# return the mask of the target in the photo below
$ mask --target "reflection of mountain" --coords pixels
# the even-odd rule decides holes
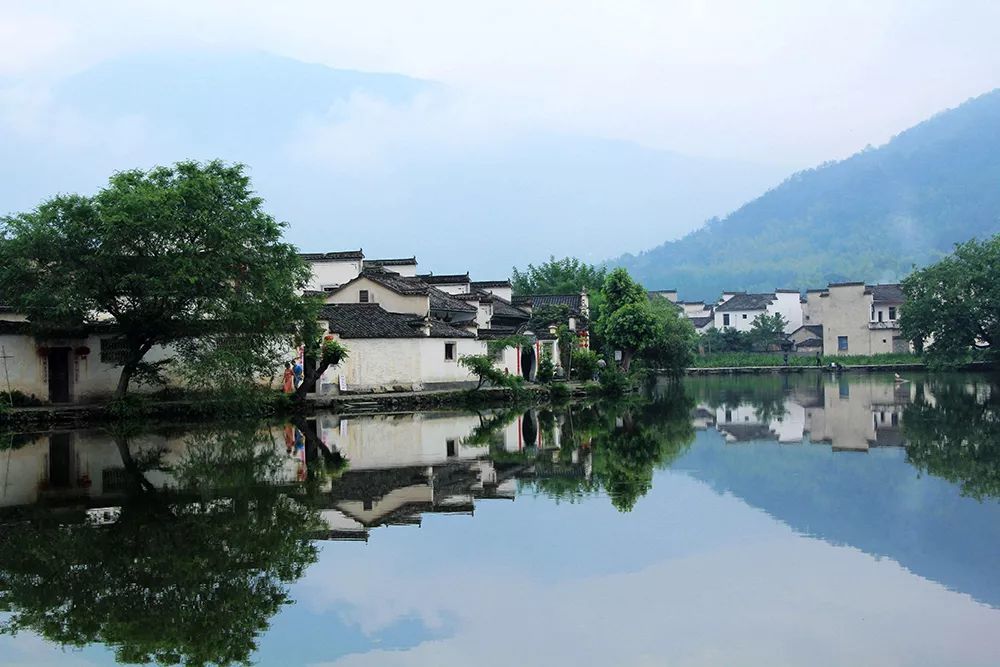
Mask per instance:
[[[935,476],[922,476],[907,462],[906,451],[901,447],[871,448],[874,444],[903,441],[899,430],[902,390],[883,380],[864,378],[850,383],[828,382],[824,388],[824,407],[806,408],[809,437],[819,443],[790,448],[776,444],[772,436],[752,442],[750,446],[732,447],[710,431],[699,434],[698,444],[675,465],[721,492],[732,493],[802,533],[892,559],[917,574],[1000,608],[1000,579],[996,575],[996,557],[1000,550],[1000,504],[994,498],[982,502],[962,496],[958,487]],[[861,449],[867,457],[842,452]]]

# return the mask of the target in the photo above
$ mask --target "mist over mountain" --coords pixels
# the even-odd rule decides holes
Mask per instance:
[[[29,209],[58,192],[94,192],[113,171],[195,158],[245,162],[269,212],[290,223],[288,237],[306,252],[363,247],[368,256],[417,255],[423,268],[441,273],[470,270],[483,279],[509,276],[511,266],[544,260],[551,254],[578,256],[592,261],[650,246],[666,236],[679,237],[719,210],[733,209],[788,172],[787,168],[686,156],[593,136],[583,136],[510,118],[441,84],[395,75],[338,70],[262,53],[157,53],[104,62],[53,82],[0,80],[0,144],[7,159],[0,161],[0,215]]]
[[[626,267],[649,289],[677,288],[682,298],[714,299],[724,290],[768,291],[777,288],[824,287],[828,281],[894,281],[902,278],[916,265],[924,265],[951,251],[953,243],[1000,233],[1000,90],[995,90],[935,116],[903,132],[881,147],[866,149],[842,161],[828,163],[796,174],[722,219],[712,219],[701,228],[676,241],[666,243],[637,255],[625,255],[609,263]]]

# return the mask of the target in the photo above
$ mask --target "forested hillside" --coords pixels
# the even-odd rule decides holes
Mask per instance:
[[[649,289],[678,288],[682,298],[714,298],[723,290],[743,289],[748,291],[821,286],[832,280],[895,281],[905,276],[914,264],[923,265],[949,252],[955,242],[987,237],[1000,231],[1000,88],[935,116],[900,134],[879,148],[868,148],[843,161],[827,163],[795,175],[723,219],[714,219],[695,232],[636,256],[626,255],[609,263],[624,266]]]

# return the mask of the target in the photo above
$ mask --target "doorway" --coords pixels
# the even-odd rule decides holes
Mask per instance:
[[[66,403],[70,401],[70,348],[49,348],[47,355],[48,374],[49,403]]]
[[[521,348],[521,372],[525,380],[532,382],[535,363],[535,353],[533,344],[529,344]]]

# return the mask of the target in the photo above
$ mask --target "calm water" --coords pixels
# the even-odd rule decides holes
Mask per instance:
[[[902,385],[886,377],[708,378],[655,387],[654,398],[617,405],[589,405],[551,411],[426,414],[340,418],[331,414],[292,425],[238,425],[148,433],[82,432],[15,436],[0,456],[0,624],[0,665],[227,662],[247,660],[266,665],[900,665],[999,665],[1000,654],[1000,389],[983,376],[915,376]]]

